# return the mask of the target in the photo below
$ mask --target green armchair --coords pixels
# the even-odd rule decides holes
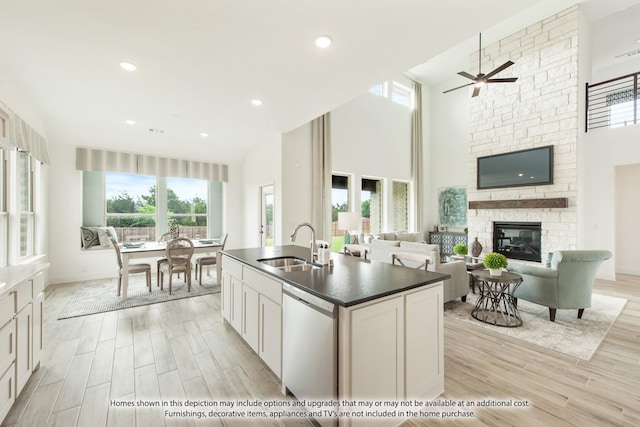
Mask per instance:
[[[508,267],[509,271],[520,274],[523,278],[523,282],[514,293],[515,298],[522,299],[548,307],[550,320],[555,321],[556,309],[578,309],[578,318],[581,318],[585,308],[591,307],[592,290],[597,271],[601,263],[612,256],[611,252],[604,250],[568,250],[550,253],[547,262],[547,267],[543,267],[520,263],[510,263]]]

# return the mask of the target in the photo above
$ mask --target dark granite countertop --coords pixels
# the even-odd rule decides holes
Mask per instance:
[[[285,272],[261,263],[259,259],[291,256],[308,259],[310,255],[309,248],[293,245],[271,247],[224,250],[222,253],[254,268],[333,303],[347,307],[396,293],[448,279],[449,275],[392,265],[384,262],[369,261],[356,257],[340,254],[332,253],[331,258],[335,265],[331,268],[327,266],[322,268],[307,271]]]

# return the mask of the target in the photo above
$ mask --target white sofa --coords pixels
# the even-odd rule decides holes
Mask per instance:
[[[395,240],[373,239],[370,244],[350,245],[345,245],[345,248],[351,251],[358,251],[363,258],[366,250],[367,253],[366,258],[376,262],[383,262],[392,263],[392,254],[400,252],[409,252],[413,253],[424,254],[429,260],[428,270],[450,275],[450,279],[444,281],[444,303],[460,297],[465,302],[469,289],[469,282],[466,269],[466,265],[464,261],[456,261],[448,263],[440,263],[440,257],[439,246],[430,244],[399,240]]]

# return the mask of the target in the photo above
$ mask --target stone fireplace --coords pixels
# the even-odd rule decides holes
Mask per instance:
[[[511,75],[518,76],[518,83],[510,85],[494,85],[481,95],[470,100],[470,122],[468,198],[469,206],[467,222],[470,242],[477,237],[483,248],[483,254],[495,251],[510,257],[523,256],[545,259],[547,253],[559,250],[577,249],[578,243],[578,137],[583,106],[579,105],[581,84],[578,78],[582,43],[579,36],[580,22],[580,7],[576,5],[528,27],[483,48],[482,57],[483,69],[493,69],[509,59],[515,63],[510,69]],[[477,189],[477,158],[545,146],[554,145],[553,184],[489,189]],[[520,242],[504,248],[495,239],[494,222],[513,223],[535,222],[543,225],[539,231],[512,229],[509,236],[513,240],[526,238],[529,231],[539,239],[538,247]],[[543,204],[559,198],[567,201],[560,206],[551,203]],[[478,52],[470,55],[470,62],[477,61]],[[532,248],[538,250],[539,254],[530,254]]]
[[[494,251],[502,254],[508,258],[528,261],[541,262],[541,222],[493,222],[493,245]]]

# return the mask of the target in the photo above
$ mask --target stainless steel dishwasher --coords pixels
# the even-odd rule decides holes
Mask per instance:
[[[337,309],[336,305],[291,285],[284,283],[283,288],[283,384],[289,392],[295,396],[299,401],[308,400],[337,400]],[[316,420],[321,426],[333,426],[337,424],[337,419],[324,418]],[[318,407],[309,409],[318,411]]]

